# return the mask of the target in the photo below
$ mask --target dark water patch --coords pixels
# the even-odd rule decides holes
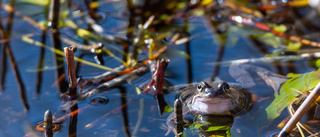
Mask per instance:
[[[106,105],[109,101],[110,100],[106,97],[102,96],[97,96],[90,98],[89,104],[94,106],[99,105]]]

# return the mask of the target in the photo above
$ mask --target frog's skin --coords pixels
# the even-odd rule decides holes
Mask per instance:
[[[190,85],[175,86],[168,89],[169,92],[178,92],[177,96],[183,103],[183,115],[189,114],[194,115],[228,115],[237,116],[247,111],[251,106],[251,94],[247,90],[243,88],[238,84],[234,83],[220,82],[219,83],[213,82],[209,83],[202,81],[203,82],[188,84]],[[167,119],[167,123],[169,127],[169,131],[173,129],[174,125],[172,122],[174,118],[174,114],[171,114]]]

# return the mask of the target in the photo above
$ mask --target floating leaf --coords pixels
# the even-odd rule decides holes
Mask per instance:
[[[273,29],[274,30],[278,32],[284,33],[287,29],[288,28],[284,25],[277,25],[279,26],[274,26]]]
[[[196,121],[190,125],[189,128],[192,130],[198,130],[201,126],[210,124],[210,122],[206,121]]]
[[[173,108],[169,107],[167,104],[164,108],[164,112],[169,112],[173,111]]]
[[[310,61],[310,63],[313,67],[320,68],[320,59],[318,59]]]
[[[211,126],[205,130],[207,131],[206,132],[222,131],[226,131],[225,134],[226,135],[220,135],[218,134],[214,136],[218,137],[223,136],[223,137],[228,136],[226,137],[231,137],[231,131],[230,133],[231,127],[229,126]],[[202,127],[206,125],[213,125],[210,122],[206,121],[197,121],[195,122],[188,127],[192,130],[193,133],[195,131],[193,130],[198,130]]]
[[[196,16],[203,16],[205,14],[205,10],[198,10],[193,14]]]
[[[141,92],[140,88],[136,87],[135,87],[137,95],[140,95],[141,93]]]
[[[229,126],[213,126],[211,127],[210,127],[205,131],[209,132],[223,130],[227,131],[226,132],[227,137],[231,137],[231,132],[230,134],[231,127]]]
[[[304,92],[312,90],[317,84],[320,80],[320,68],[319,70],[302,74],[296,74],[290,73],[286,76],[291,77],[293,77],[281,85],[280,94],[275,94],[275,97],[273,101],[266,109],[267,115],[269,120],[275,119],[277,117],[281,114],[282,110],[286,108],[290,103],[296,100],[298,95],[300,94],[295,91],[297,91]]]
[[[64,21],[64,25],[68,27],[70,27],[74,29],[77,29],[79,27],[71,20],[68,19]]]
[[[276,48],[282,45],[281,38],[277,36],[276,36],[273,34],[269,32],[266,33],[262,35],[260,35],[256,38],[258,39],[264,43],[268,44],[274,47],[275,48]]]
[[[291,50],[295,51],[299,50],[302,45],[300,42],[297,42],[289,41],[288,45],[287,50]]]
[[[20,0],[16,3],[25,3],[34,5],[45,6],[49,4],[49,0]]]
[[[77,30],[77,34],[81,37],[84,37],[90,35],[90,32],[88,30],[82,29],[81,28]]]
[[[213,2],[213,0],[203,0],[202,2],[201,0],[201,5],[207,5]]]

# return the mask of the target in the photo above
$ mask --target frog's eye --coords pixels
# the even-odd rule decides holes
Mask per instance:
[[[200,83],[197,88],[199,90],[203,89],[202,88],[202,85]]]
[[[205,89],[206,83],[202,81],[197,87],[198,92],[200,92],[205,91],[202,89]]]
[[[219,89],[224,90],[231,88],[230,87],[228,83],[226,82],[221,82],[218,86]]]

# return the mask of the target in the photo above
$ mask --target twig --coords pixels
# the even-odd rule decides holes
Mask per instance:
[[[232,64],[236,64],[253,63],[264,62],[264,63],[285,61],[296,60],[309,59],[316,58],[320,58],[320,52],[317,52],[313,53],[305,53],[298,55],[279,56],[273,57],[254,58],[250,59],[241,59],[229,61],[218,62],[214,63],[210,63],[210,65],[215,65],[220,64],[222,66],[228,66]]]
[[[141,47],[140,44],[140,42],[144,40],[144,33],[147,28],[151,25],[154,20],[155,16],[154,18],[154,15],[151,15],[148,19],[143,25],[139,25],[138,27],[138,31],[136,37],[133,42],[133,51],[132,58],[133,60],[137,60],[138,52],[139,47]]]
[[[143,74],[141,73],[145,72],[143,71],[149,69],[146,66],[150,60],[153,60],[158,57],[167,50],[167,46],[163,46],[165,47],[160,48],[157,53],[156,53],[151,57],[147,60],[143,61],[142,63],[137,65],[133,67],[127,68],[125,69],[124,70],[124,66],[120,66],[115,69],[118,70],[122,70],[123,71],[120,72],[107,72],[99,76],[89,79],[86,80],[91,81],[94,83],[100,84],[110,80],[112,80],[116,78],[130,73],[130,75],[128,76],[136,75],[136,73],[139,74]],[[141,70],[139,70],[136,69],[140,69]],[[126,76],[125,76],[123,77],[128,77]],[[145,68],[140,68],[143,67]],[[134,71],[136,72],[133,72]]]
[[[77,124],[78,112],[77,114],[78,110],[78,107],[77,102],[74,106],[70,107],[70,113],[71,111],[70,116],[70,121],[68,131],[69,129],[68,137],[77,137]]]
[[[44,115],[44,118],[43,129],[45,129],[44,132],[44,136],[47,137],[51,137],[53,136],[53,132],[52,130],[54,125],[53,124],[52,114],[50,110],[47,110]]]
[[[148,67],[146,66],[142,66],[144,67],[141,67],[132,71],[131,72],[118,77],[116,79],[114,78],[111,80],[101,84],[97,86],[97,88],[92,89],[83,94],[79,97],[78,96],[78,100],[83,100],[93,95],[97,94],[101,92],[104,92],[106,88],[107,89],[113,87],[122,83],[133,77],[144,74],[148,72]]]
[[[52,36],[53,45],[55,49],[62,49],[60,37],[60,33],[58,28],[59,14],[60,5],[59,0],[52,0],[50,1],[49,16],[49,22],[48,26],[52,27],[52,28],[51,32]],[[55,53],[55,62],[56,66],[60,66],[61,64],[61,67],[57,67],[56,72],[57,70],[57,79],[64,75],[64,64],[63,60],[58,59],[63,57],[64,56],[57,53]],[[67,85],[65,80],[60,80],[62,81],[58,81],[58,88],[60,93],[64,93],[67,89]]]
[[[77,94],[77,83],[75,71],[74,54],[73,54],[75,51],[76,50],[74,46],[72,46],[69,48],[65,47],[64,50],[65,55],[67,63],[68,70],[69,84],[69,96],[71,97],[75,97]]]
[[[78,97],[77,96],[77,101],[80,101],[86,99],[91,96],[105,91],[105,89],[107,89],[120,84],[128,80],[128,79],[132,79],[132,77],[138,76],[144,74],[148,72],[148,68],[146,65],[150,60],[154,60],[157,57],[162,53],[166,51],[167,47],[168,46],[164,46],[148,60],[143,61],[141,64],[134,67],[128,68],[120,72],[106,72],[106,74],[99,77],[99,79],[94,79],[96,78],[91,79],[87,79],[88,83],[92,84],[93,83],[97,84],[96,88],[92,88]],[[70,101],[66,103],[73,104]],[[63,106],[68,106],[68,104],[67,104]],[[81,85],[84,86],[89,86],[87,85]],[[121,65],[120,68],[122,69]]]
[[[53,28],[51,29],[55,29],[54,30],[58,28],[59,19],[60,5],[60,0],[50,0],[49,15],[48,20],[49,18],[49,23],[51,24],[48,24],[48,26]]]
[[[95,5],[98,5],[98,1],[96,0],[84,0],[88,11],[90,17],[95,20],[97,19],[97,6]]]
[[[163,60],[159,61],[158,60],[157,69],[154,76],[156,76],[155,81],[155,98],[158,105],[158,108],[159,110],[161,116],[164,111],[165,106],[167,105],[164,99],[163,90],[164,73],[167,66],[170,61],[171,60],[167,60],[161,59]]]
[[[300,132],[300,134],[303,134],[302,130],[301,132],[300,130],[302,127],[302,129],[303,129],[307,132],[312,135],[313,133],[309,131],[306,127],[299,122],[297,122],[297,129],[298,127]],[[294,102],[290,103],[290,105],[288,106],[288,110],[291,116],[293,116],[295,112],[295,111],[292,105],[293,105]],[[301,128],[300,128],[299,127],[301,127]]]
[[[149,83],[145,89],[144,88],[143,93],[148,93],[151,89],[151,87],[155,86],[155,91],[154,93],[155,99],[157,103],[160,114],[161,116],[164,111],[164,107],[167,105],[164,99],[163,92],[162,93],[163,87],[164,72],[170,60],[166,60],[162,59],[161,61],[157,61],[157,68],[152,77]]]
[[[184,122],[183,119],[182,104],[182,102],[178,99],[176,99],[174,103],[174,114],[176,127],[176,131],[175,129],[174,131],[177,137],[182,137],[183,127]]]
[[[310,107],[315,101],[320,94],[320,82],[319,82],[306,99],[301,105],[293,116],[287,123],[283,129],[281,131],[278,136],[279,137],[285,137],[289,135],[289,134],[295,126],[296,124],[301,118],[304,114],[304,113],[308,111]]]

